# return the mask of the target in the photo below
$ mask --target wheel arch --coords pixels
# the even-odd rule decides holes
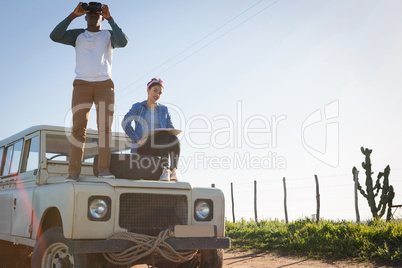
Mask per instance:
[[[37,233],[37,237],[39,238],[43,233],[51,228],[61,226],[59,227],[63,227],[63,223],[60,211],[57,207],[50,207],[43,213]]]

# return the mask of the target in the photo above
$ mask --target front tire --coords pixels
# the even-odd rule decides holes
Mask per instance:
[[[53,227],[45,232],[39,239],[36,244],[32,255],[31,264],[32,268],[67,268],[73,267],[78,268],[89,267],[87,264],[88,254],[73,254],[69,253],[69,240],[65,238],[62,231],[62,227]]]
[[[200,268],[222,268],[223,266],[223,249],[213,249],[209,250],[202,250],[201,253],[201,263]]]
[[[185,263],[183,263],[177,266],[177,268],[222,268],[223,266],[223,249],[211,249],[209,250],[200,250],[200,252],[191,260]]]

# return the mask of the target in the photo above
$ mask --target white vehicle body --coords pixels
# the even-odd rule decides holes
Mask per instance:
[[[166,228],[174,228],[168,240],[175,250],[198,250],[230,248],[230,239],[225,237],[224,194],[217,188],[194,188],[187,182],[165,182],[159,181],[97,178],[93,174],[93,160],[97,153],[97,131],[88,129],[82,171],[78,182],[65,182],[68,172],[69,130],[62,127],[48,126],[35,126],[14,135],[0,142],[0,240],[35,248],[40,237],[47,231],[56,227],[61,228],[63,236],[67,239],[70,253],[92,254],[116,251],[116,244],[109,244],[107,238],[116,233],[122,232],[143,233],[149,235],[155,235]],[[130,142],[123,133],[113,133],[112,153],[127,153],[130,149]],[[104,202],[108,212],[98,218],[94,217],[89,207],[92,202]],[[196,207],[198,202],[208,205],[210,214],[205,218],[197,218]],[[120,248],[126,248],[123,242]]]

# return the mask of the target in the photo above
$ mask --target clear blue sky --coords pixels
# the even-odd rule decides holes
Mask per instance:
[[[402,45],[402,2],[398,0],[379,1],[373,0],[266,0],[176,1],[154,0],[141,1],[115,0],[104,2],[110,6],[111,14],[130,39],[128,47],[114,50],[113,73],[116,95],[115,130],[120,131],[120,121],[132,104],[147,98],[145,85],[153,76],[161,77],[165,82],[165,91],[160,101],[171,106],[174,123],[183,130],[182,139],[181,180],[189,181],[195,186],[209,186],[213,183],[224,191],[227,199],[227,218],[231,220],[230,182],[235,185],[236,218],[254,218],[253,205],[254,180],[258,181],[258,217],[284,219],[282,178],[287,177],[289,219],[295,219],[315,214],[315,193],[314,174],[319,175],[321,191],[321,216],[328,219],[354,219],[352,167],[358,166],[363,181],[361,145],[374,149],[372,158],[375,175],[389,164],[391,168],[391,181],[397,193],[393,204],[402,204],[402,131],[401,127]],[[3,2],[2,29],[1,100],[1,140],[32,125],[48,124],[65,126],[71,124],[69,112],[75,63],[74,48],[52,42],[48,36],[53,28],[73,10],[78,2],[70,1],[32,1],[22,0],[17,3],[10,1]],[[366,220],[370,215],[366,201],[360,196],[361,217]],[[85,20],[82,16],[71,23],[70,28],[85,27]],[[89,128],[96,128],[95,113],[91,113]],[[103,28],[110,28],[105,20]]]

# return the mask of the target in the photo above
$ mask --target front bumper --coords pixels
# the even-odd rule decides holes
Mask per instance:
[[[121,252],[135,245],[135,243],[130,241],[122,240],[71,240],[69,244],[69,253],[102,253]],[[178,238],[171,237],[166,239],[165,241],[176,250],[185,250],[208,249],[222,249],[231,247],[231,238],[200,237],[196,237]]]

